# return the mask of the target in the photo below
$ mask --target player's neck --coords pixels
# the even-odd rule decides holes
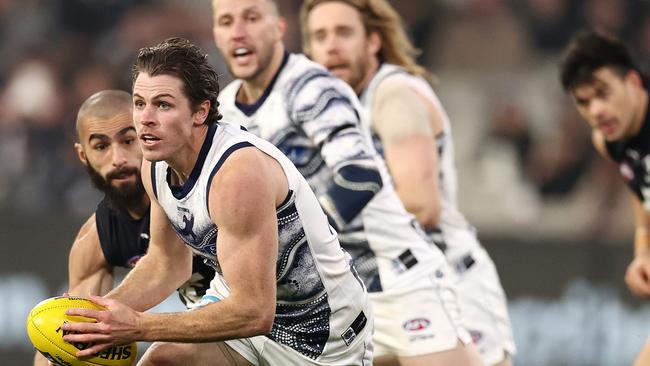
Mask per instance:
[[[147,211],[150,205],[150,201],[147,195],[145,193],[142,199],[138,203],[128,207],[126,209],[130,217],[137,220],[143,217]]]
[[[195,127],[192,132],[192,140],[179,149],[169,160],[166,160],[167,164],[171,167],[172,171],[170,184],[174,186],[181,186],[188,180],[198,160],[201,149],[208,135],[209,126],[206,124],[202,124]]]
[[[254,76],[249,79],[243,79],[242,87],[240,89],[237,95],[237,101],[244,104],[254,104],[264,93],[273,80],[275,75],[279,72],[284,57],[285,49],[283,43],[274,48],[273,54],[269,65]]]
[[[636,116],[636,120],[632,134],[634,136],[638,135],[642,128],[647,118],[649,97],[648,91],[644,87],[640,92],[638,112]]]

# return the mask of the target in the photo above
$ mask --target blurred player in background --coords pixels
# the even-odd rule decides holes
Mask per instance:
[[[114,267],[132,268],[146,252],[149,244],[149,224],[150,202],[143,187],[140,175],[142,153],[133,123],[132,98],[128,92],[116,90],[103,90],[89,97],[82,105],[78,113],[76,124],[78,141],[75,146],[80,160],[84,165],[94,186],[105,194],[96,211],[81,227],[70,251],[68,264],[69,286],[68,293],[79,296],[104,295],[114,287]],[[214,275],[214,270],[203,263],[201,257],[195,257],[193,277],[178,290],[181,300],[189,306],[201,299]],[[37,352],[34,365],[47,365],[47,360]]]
[[[307,179],[338,233],[341,244],[353,257],[355,266],[368,289],[375,313],[374,346],[385,357],[375,358],[375,365],[394,364],[397,357],[402,365],[440,364],[467,365],[482,364],[463,325],[449,275],[450,271],[440,250],[430,245],[416,221],[404,208],[393,188],[384,163],[372,147],[370,136],[362,126],[361,107],[352,89],[321,66],[298,54],[287,54],[283,42],[286,25],[272,0],[213,0],[214,32],[216,43],[236,81],[228,85],[220,94],[221,112],[227,120],[243,124],[250,131],[272,142],[289,157]]]
[[[561,63],[560,78],[564,90],[571,95],[579,113],[592,129],[592,142],[599,154],[617,164],[620,174],[630,190],[635,221],[634,250],[634,258],[627,268],[625,280],[631,292],[639,297],[650,298],[650,125],[648,111],[648,79],[634,60],[625,45],[615,38],[594,32],[585,32],[574,37],[567,46],[564,57]],[[647,343],[634,365],[650,365],[650,342]]]
[[[476,238],[475,231],[458,210],[456,198],[456,176],[452,138],[449,119],[439,100],[426,80],[426,71],[414,61],[416,50],[406,36],[398,15],[386,0],[305,0],[301,10],[301,21],[305,52],[349,84],[361,98],[362,103],[372,122],[371,129],[375,145],[385,158],[398,195],[408,210],[415,215],[421,225],[433,235],[436,243],[444,250],[448,262],[458,273],[456,288],[463,317],[484,362],[489,365],[508,365],[515,348],[505,295],[502,288],[493,262]]]
[[[155,46],[141,49],[133,68],[133,116],[143,152],[142,180],[151,202],[151,238],[148,251],[119,286],[103,298],[93,297],[94,301],[107,307],[106,311],[69,310],[68,314],[96,318],[96,323],[67,323],[61,326],[67,333],[65,341],[94,343],[76,355],[83,357],[111,346],[136,340],[187,343],[167,344],[172,349],[191,349],[186,358],[171,360],[181,365],[371,365],[372,314],[364,287],[355,274],[349,255],[342,250],[316,198],[305,180],[287,158],[271,144],[241,129],[239,125],[219,122],[217,73],[200,49],[186,40],[173,37]],[[143,312],[161,301],[191,274],[191,252],[204,258],[217,272],[200,304],[190,311],[179,313],[149,313]],[[155,350],[165,349],[164,342],[150,349],[141,364],[159,364]]]

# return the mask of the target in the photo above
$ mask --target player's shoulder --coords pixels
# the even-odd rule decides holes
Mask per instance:
[[[231,153],[219,169],[215,174],[210,184],[209,190],[210,192],[209,199],[211,202],[213,197],[221,204],[227,206],[226,202],[237,202],[244,196],[250,196],[252,192],[257,192],[266,190],[278,180],[283,172],[279,164],[272,162],[276,160],[258,148],[254,145],[247,145],[246,148],[240,148]]]
[[[81,250],[86,247],[90,246],[93,247],[99,243],[99,237],[96,220],[96,215],[94,212],[81,226],[73,243],[71,250]]]
[[[235,96],[237,92],[241,86],[242,82],[243,81],[239,79],[235,79],[223,87],[221,89],[218,96],[219,100],[221,100],[231,98],[234,100]]]

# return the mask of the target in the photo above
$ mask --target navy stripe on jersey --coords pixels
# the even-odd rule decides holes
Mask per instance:
[[[152,185],[153,192],[156,199],[158,199],[157,185],[156,182],[156,162],[151,162],[150,176]]]
[[[247,104],[241,103],[235,100],[235,106],[243,113],[248,117],[256,113],[257,111],[267,99],[273,89],[275,83],[277,79],[287,62],[289,57],[289,53],[285,51],[282,62],[280,67],[267,87],[264,92],[257,101],[252,104]]]
[[[287,131],[279,140],[273,142],[276,147],[285,155],[286,155],[306,179],[319,172],[325,163],[321,155],[313,147],[312,142],[303,134],[299,134],[296,130]]]
[[[239,149],[247,147],[251,147],[255,146],[246,141],[235,144],[231,146],[225,151],[216,164],[210,174],[206,188],[206,205],[208,213],[210,212],[209,205],[209,198],[211,183],[213,178],[216,174],[227,158],[234,152]]]
[[[293,106],[293,103],[296,99],[297,95],[301,92],[304,86],[311,81],[317,78],[334,78],[334,76],[326,71],[321,69],[311,69],[304,73],[297,79],[293,82],[286,98],[287,102],[287,107],[291,117],[294,118],[295,116],[290,114],[297,109]]]
[[[296,111],[293,117],[294,121],[300,124],[304,122],[313,120],[320,116],[323,112],[331,110],[330,108],[335,104],[340,103],[347,105],[351,105],[352,103],[349,98],[342,94],[337,90],[333,88],[328,88],[323,91],[314,102],[313,104]]]
[[[207,156],[210,150],[215,132],[216,132],[218,124],[213,122],[208,128],[208,133],[199,153],[196,163],[187,181],[182,186],[173,186],[170,184],[171,170],[168,166],[167,175],[167,181],[170,186],[170,190],[176,199],[182,199],[189,193],[194,186],[200,174]]]
[[[356,165],[347,165],[338,169],[337,173],[334,177],[334,183],[328,190],[328,195],[334,205],[337,215],[346,223],[352,221],[363,209],[376,193],[380,191],[383,185],[380,173],[374,167],[367,169],[362,166]]]

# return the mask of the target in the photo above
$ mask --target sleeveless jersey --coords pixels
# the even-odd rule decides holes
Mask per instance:
[[[381,82],[388,79],[393,80],[399,80],[415,90],[421,95],[425,96],[442,114],[443,124],[443,130],[436,138],[439,161],[438,173],[439,177],[439,195],[441,203],[441,213],[439,221],[439,231],[441,238],[434,233],[432,237],[438,246],[446,249],[445,254],[449,257],[456,257],[467,252],[480,245],[476,237],[475,229],[469,224],[458,208],[457,199],[457,176],[454,161],[454,152],[450,121],[442,105],[427,81],[422,78],[410,74],[400,67],[392,64],[382,64],[380,68],[361,95],[361,102],[366,112],[371,115],[373,101],[377,88]],[[383,145],[375,130],[371,127],[373,143],[379,152],[383,155]]]
[[[134,219],[122,208],[114,204],[106,197],[98,204],[95,214],[95,219],[101,248],[108,264],[115,267],[133,268],[139,259],[146,254],[149,243],[149,225],[150,213],[149,208],[141,219]],[[214,275],[214,269],[204,264],[202,258],[194,256],[193,261],[193,273],[191,279],[181,286],[178,291],[181,300],[187,307],[199,301],[209,287],[210,282]]]
[[[370,169],[381,177],[382,185],[369,200],[356,209],[356,215],[342,227],[337,228],[341,244],[353,257],[355,266],[370,292],[376,292],[423,274],[444,261],[442,254],[429,248],[427,239],[412,215],[407,212],[395,192],[383,161],[372,147],[370,136],[362,124],[368,122],[354,92],[347,84],[331,75],[325,68],[301,55],[287,53],[283,64],[263,95],[254,105],[244,105],[236,101],[236,96],[242,84],[242,80],[235,80],[219,93],[220,111],[226,119],[243,124],[251,132],[274,144],[293,162],[322,202],[327,202],[334,186],[338,184],[354,188],[352,184],[341,183],[343,179],[338,170],[341,165],[352,164]],[[347,195],[348,200],[359,193],[350,190]],[[370,184],[363,181],[357,185]],[[323,205],[328,214],[328,206]]]
[[[288,182],[289,190],[286,200],[277,208],[278,246],[276,274],[277,292],[275,319],[269,337],[279,343],[283,344],[308,357],[317,360],[326,352],[341,352],[351,340],[344,335],[365,308],[367,295],[362,284],[354,275],[350,257],[341,249],[335,234],[331,232],[326,217],[305,180],[287,158],[271,144],[243,130],[237,125],[219,122],[210,126],[196,163],[187,181],[181,186],[170,186],[167,178],[171,171],[166,162],[156,162],[151,165],[153,190],[159,202],[175,231],[192,250],[212,264],[218,273],[213,282],[213,288],[222,299],[228,296],[229,290],[222,275],[217,257],[218,231],[210,216],[208,204],[211,181],[230,154],[241,148],[257,148],[276,160],[282,166]]]
[[[646,211],[650,211],[650,113],[646,113],[642,128],[637,135],[629,139],[620,141],[606,142],[606,147],[610,156],[619,166],[619,171],[629,189],[641,200]]]

